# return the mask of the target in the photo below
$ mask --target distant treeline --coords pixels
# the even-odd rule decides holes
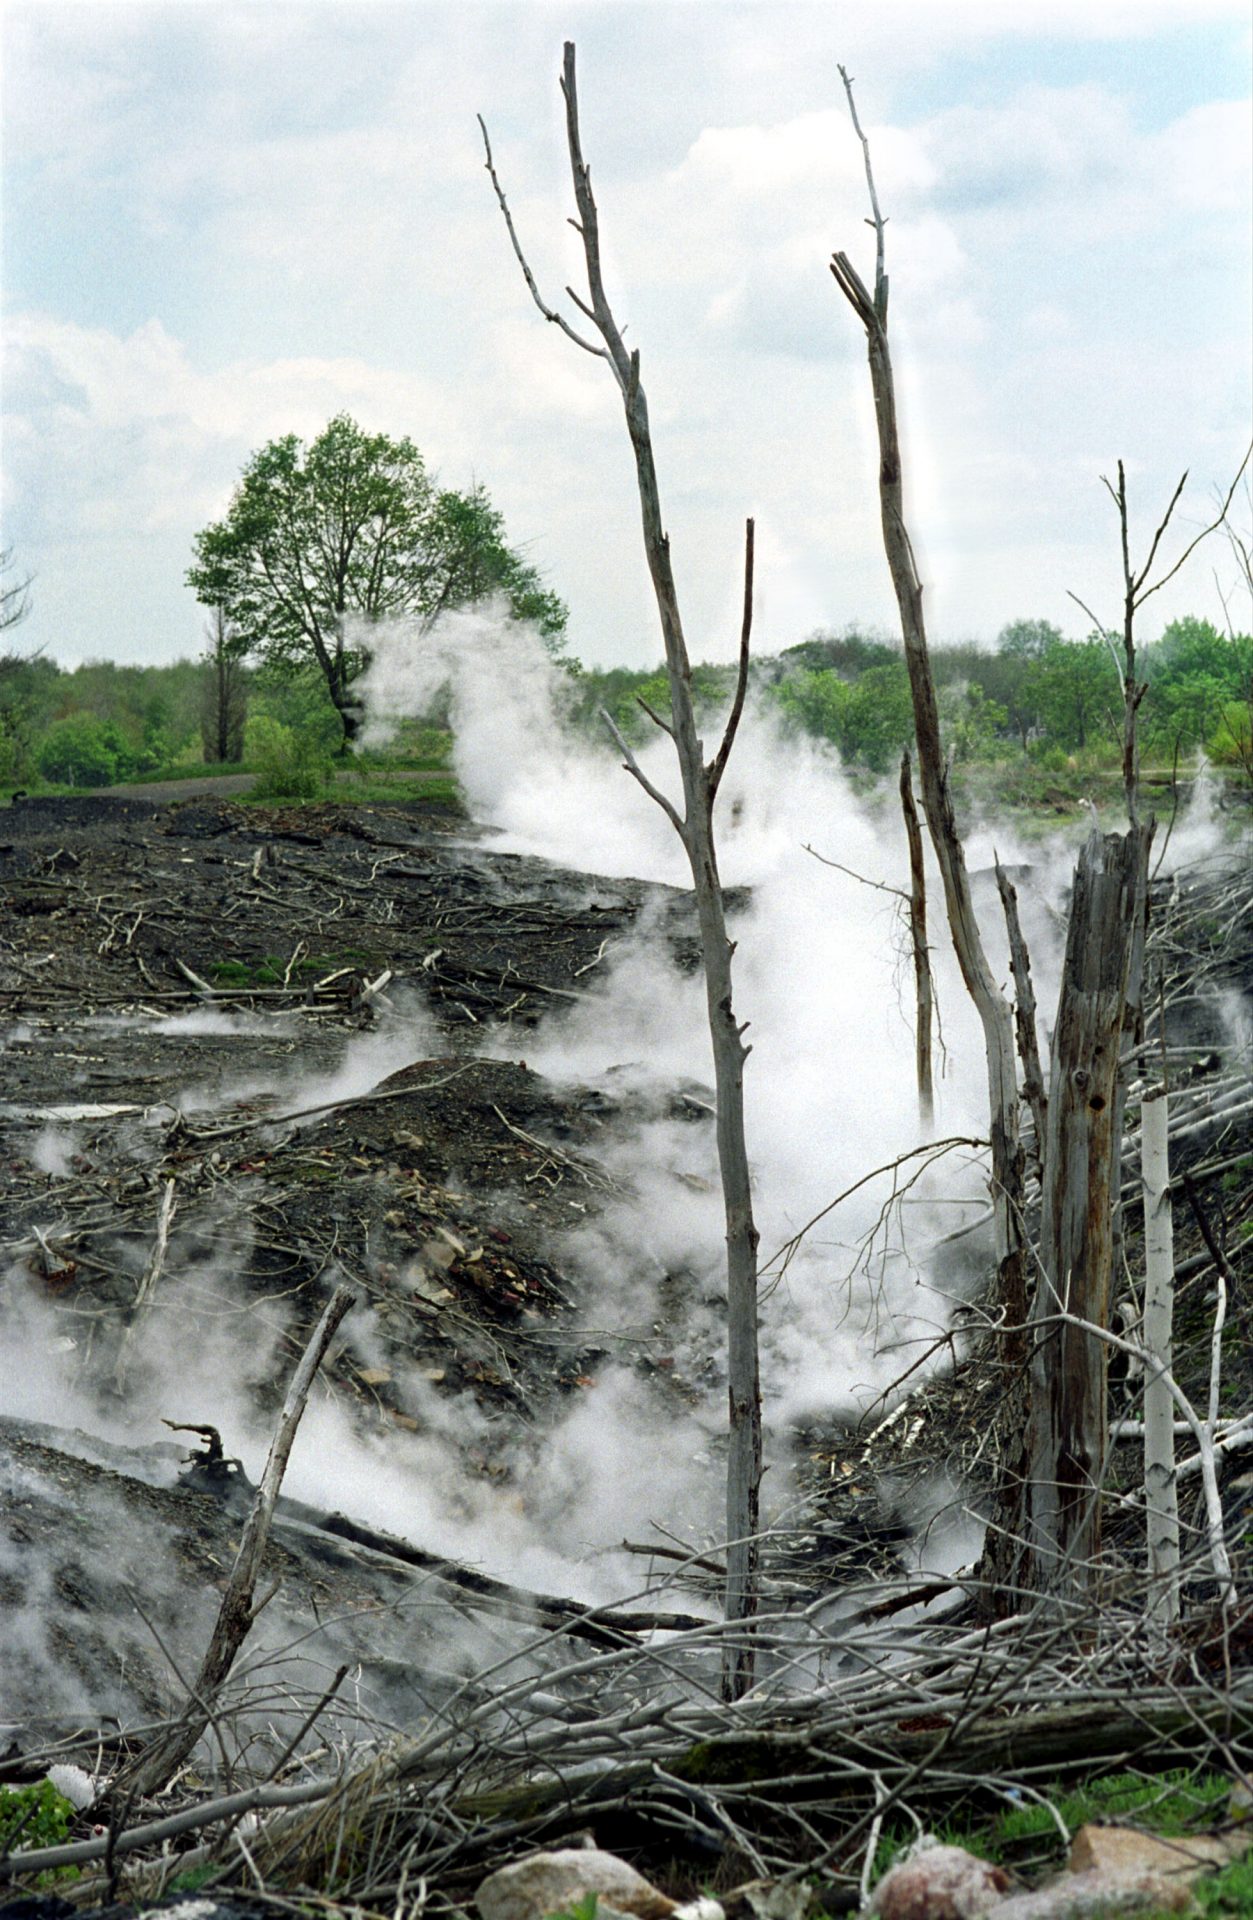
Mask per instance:
[[[209,764],[241,764],[248,754],[248,735],[278,723],[336,741],[335,716],[322,688],[305,675],[263,684],[256,675],[237,667],[225,695],[226,715],[218,713],[223,696],[211,660],[180,660],[168,665],[144,667],[99,661],[66,670],[40,654],[25,654],[14,644],[0,658],[0,787],[46,783],[78,787],[102,786],[168,773],[193,772]],[[220,739],[219,722],[224,716],[228,723]]]
[[[233,662],[225,680],[216,656],[145,668],[96,661],[69,670],[13,646],[0,657],[0,788],[47,783],[86,787],[213,766],[250,763],[282,733],[315,755],[329,757],[341,742],[339,722],[320,677],[311,672],[259,673]],[[1115,652],[1102,636],[1069,640],[1047,622],[1020,620],[1004,628],[993,651],[970,645],[935,647],[933,663],[948,750],[956,763],[1026,758],[1044,768],[1115,763],[1121,738],[1122,692]],[[820,631],[801,644],[755,662],[752,677],[757,695],[777,708],[785,725],[834,745],[845,762],[874,774],[888,771],[913,736],[908,681],[899,646],[849,630],[839,635]],[[1149,690],[1140,712],[1145,752],[1165,761],[1205,751],[1215,762],[1241,767],[1253,778],[1253,638],[1222,634],[1204,619],[1182,618],[1139,655]],[[664,671],[594,670],[567,661],[567,703],[573,721],[594,735],[605,708],[628,739],[641,740],[652,726],[644,707],[666,714],[668,695]],[[692,672],[697,705],[709,722],[732,695],[734,668],[702,665]],[[432,734],[410,730],[407,752],[439,752]],[[422,718],[438,729],[446,717],[438,710]]]
[[[972,644],[933,647],[932,661],[947,748],[954,761],[995,761],[1024,755],[1045,767],[1115,764],[1122,749],[1123,701],[1120,669],[1112,646],[1101,635],[1070,641],[1048,622],[1020,620],[1004,628],[993,652]],[[799,645],[756,662],[753,678],[763,698],[777,705],[789,726],[835,745],[844,761],[879,774],[893,766],[913,736],[909,682],[900,646],[850,630],[838,635],[820,632]],[[1241,766],[1253,777],[1253,638],[1222,635],[1207,621],[1188,617],[1172,622],[1159,641],[1141,650],[1137,669],[1150,688],[1139,712],[1144,751],[1161,759],[1188,758],[1201,748],[1216,762]],[[665,715],[668,697],[664,671],[643,674],[619,670],[578,672],[574,693],[575,710],[589,726],[603,707],[630,740],[642,739],[651,725],[641,701]],[[732,697],[734,668],[699,666],[692,672],[695,701],[708,717]]]

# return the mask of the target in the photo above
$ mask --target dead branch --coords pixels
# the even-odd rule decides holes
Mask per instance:
[[[888,330],[888,281],[885,268],[885,221],[877,196],[868,141],[858,120],[850,75],[839,68],[854,130],[861,144],[876,243],[875,287],[872,297],[844,252],[833,255],[831,273],[865,329],[879,444],[879,488],[883,542],[899,611],[910,687],[924,810],[942,879],[948,918],[959,966],[982,1025],[988,1074],[993,1196],[998,1266],[998,1296],[1004,1307],[1007,1363],[1021,1360],[1021,1332],[1026,1312],[1026,1273],[1023,1237],[1023,1164],[1018,1135],[1018,1095],[1012,1014],[987,958],[973,906],[965,855],[949,787],[923,611],[923,589],[905,516],[903,468]]]
[[[313,1380],[341,1321],[355,1302],[350,1289],[337,1287],[290,1382],[265,1467],[242,1537],[214,1628],[184,1716],[169,1732],[146,1748],[122,1777],[120,1789],[138,1797],[157,1792],[191,1753],[209,1719],[213,1704],[260,1609],[254,1606],[254,1594],[285,1469]]]
[[[115,1370],[115,1391],[124,1394],[132,1350],[150,1299],[163,1269],[175,1199],[175,1181],[170,1177],[165,1183],[159,1208],[153,1248],[137,1289],[130,1320],[119,1349]]]

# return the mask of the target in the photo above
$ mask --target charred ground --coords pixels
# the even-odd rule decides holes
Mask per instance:
[[[661,1112],[692,1128],[696,1160],[712,1156],[712,1096],[700,1085],[658,1085],[652,1094],[548,1082],[526,1064],[527,1036],[584,998],[593,976],[645,922],[681,972],[696,964],[694,921],[685,895],[647,882],[601,879],[490,851],[467,824],[437,808],[313,808],[263,813],[208,799],[178,805],[96,798],[21,803],[2,816],[0,855],[6,902],[0,969],[6,1035],[0,1184],[9,1354],[71,1385],[64,1407],[28,1392],[18,1402],[36,1418],[3,1426],[10,1518],[0,1599],[25,1653],[6,1681],[5,1716],[27,1724],[99,1711],[131,1723],[169,1710],[174,1669],[196,1655],[237,1526],[228,1471],[198,1475],[159,1422],[218,1428],[226,1460],[241,1451],[240,1418],[268,1426],[293,1363],[337,1280],[347,1279],[364,1311],[344,1327],[322,1378],[358,1430],[397,1450],[419,1446],[438,1402],[474,1405],[473,1438],[458,1453],[465,1481],[509,1489],[573,1401],[591,1392],[606,1364],[629,1368],[653,1398],[659,1435],[719,1383],[720,1352],[683,1340],[684,1275],[664,1281],[659,1317],[617,1333],[588,1332],[577,1277],[564,1268],[568,1238],[622,1196],[624,1175],[603,1162],[605,1143]],[[353,1548],[298,1533],[327,1515],[291,1512],[279,1530],[274,1644],[329,1607],[345,1619],[404,1612],[417,1548],[424,1610],[439,1557],[412,1540],[395,1562],[368,1529]],[[867,1474],[823,1489],[827,1517],[808,1540],[806,1586],[872,1562],[888,1569],[903,1532]],[[354,1628],[337,1651],[394,1681],[404,1634]],[[368,1714],[407,1725],[433,1696],[410,1677],[366,1689]],[[214,1338],[237,1354],[218,1400],[188,1358]],[[368,1606],[342,1569],[346,1553],[382,1584]],[[163,1195],[174,1182],[170,1236],[152,1280]],[[695,1568],[691,1580],[716,1593],[716,1567]],[[422,1036],[400,1059],[396,1036]]]

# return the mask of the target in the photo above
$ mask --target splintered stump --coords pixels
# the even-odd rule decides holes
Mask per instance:
[[[1107,1451],[1106,1345],[1098,1332],[1108,1327],[1121,1156],[1118,1080],[1127,992],[1152,824],[1116,836],[1091,833],[1078,862],[1054,1041],[1044,1160],[1040,1273],[1032,1311],[1025,1534],[1029,1557],[1026,1584],[1080,1604],[1094,1597],[1100,1533],[1099,1489]]]

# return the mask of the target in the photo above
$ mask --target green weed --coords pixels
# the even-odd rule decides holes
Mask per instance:
[[[21,1787],[0,1787],[0,1858],[12,1852],[57,1845],[65,1838],[74,1813],[73,1805],[48,1780]]]
[[[589,1891],[569,1908],[558,1910],[545,1916],[545,1920],[596,1920],[598,1905],[597,1893]]]

